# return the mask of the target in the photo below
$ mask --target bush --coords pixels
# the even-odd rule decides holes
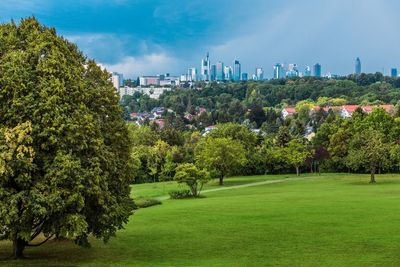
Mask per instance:
[[[192,198],[193,196],[190,190],[172,190],[174,191],[170,191],[169,194],[171,199],[179,199]]]
[[[161,205],[163,203],[159,200],[155,199],[138,199],[140,200],[136,200],[135,202],[137,209],[141,208],[145,208],[157,205]]]

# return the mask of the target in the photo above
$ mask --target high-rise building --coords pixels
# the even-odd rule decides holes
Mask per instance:
[[[236,81],[240,81],[241,77],[241,65],[239,61],[238,60],[234,60],[233,69],[233,80]]]
[[[286,73],[286,76],[289,78],[299,77],[299,73],[297,64],[289,64],[288,67],[288,69]]]
[[[264,80],[264,72],[262,68],[258,67],[257,69],[256,67],[255,74],[256,80],[260,80],[258,81]]]
[[[216,65],[211,65],[210,80],[211,81],[216,81],[217,68]]]
[[[362,71],[362,67],[360,58],[358,56],[355,63],[355,73],[356,75],[360,75]]]
[[[224,72],[225,80],[229,81],[233,80],[233,70],[231,66],[225,66],[224,68]]]
[[[313,73],[314,77],[318,77],[318,78],[322,77],[322,68],[320,64],[318,63],[316,63],[313,68]]]
[[[397,78],[398,76],[398,72],[397,68],[392,68],[391,71],[391,77],[393,78]]]
[[[224,63],[222,62],[218,62],[216,65],[216,79],[217,81],[221,81],[225,80],[224,69]]]
[[[201,80],[205,81],[209,81],[210,79],[211,66],[210,64],[209,53],[207,53],[206,58],[202,60],[201,65]]]
[[[248,81],[248,73],[242,73],[242,75],[241,80],[244,81]]]
[[[191,68],[189,68],[188,71],[188,81],[197,81],[198,77],[197,69],[193,67]]]
[[[117,73],[118,72],[113,72],[112,75],[111,80],[113,84],[113,86],[117,89],[118,89],[124,85],[123,74]]]
[[[310,77],[311,75],[311,70],[310,66],[307,66],[305,69],[304,73],[304,77]]]
[[[274,79],[281,79],[285,78],[284,75],[284,69],[282,64],[278,63],[276,65],[275,63],[274,70]]]

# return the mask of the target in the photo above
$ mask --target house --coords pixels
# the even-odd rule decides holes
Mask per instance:
[[[138,113],[134,112],[133,112],[129,114],[131,119],[131,120],[135,120],[138,119]]]
[[[342,118],[351,118],[353,114],[360,106],[356,105],[343,105],[340,110],[340,114]]]
[[[185,113],[185,114],[184,118],[190,122],[193,121],[194,117],[193,115],[189,113]]]
[[[370,113],[376,108],[381,108],[385,110],[385,111],[389,113],[393,113],[394,109],[394,106],[389,104],[385,104],[383,105],[378,105],[374,106],[370,105],[365,106],[353,105],[345,105],[341,107],[340,114],[343,118],[350,118],[355,111],[359,108],[361,108],[364,113]]]
[[[322,109],[327,113],[333,108],[335,107],[327,106],[322,107]],[[321,110],[321,107],[319,106],[315,106],[314,108],[313,106],[312,112],[317,112]]]
[[[216,129],[218,127],[215,125],[211,125],[207,127],[204,129],[203,137],[204,136],[205,136],[211,132],[212,131]]]
[[[293,107],[287,107],[282,110],[282,116],[284,120],[285,118],[285,120],[290,116],[292,116],[297,113],[295,108]]]
[[[372,112],[374,108],[380,108],[384,109],[387,113],[393,113],[394,109],[394,106],[389,104],[384,104],[386,105],[370,106],[372,105],[364,106],[362,108],[365,113],[370,113]]]
[[[154,108],[153,108],[151,112],[155,119],[156,118],[161,118],[165,111],[165,108],[163,107],[156,107]]]
[[[163,129],[165,126],[165,120],[163,119],[157,119],[152,123],[154,123],[160,128],[158,129]]]
[[[197,115],[201,115],[203,113],[207,113],[207,109],[202,107],[199,107],[197,113]]]

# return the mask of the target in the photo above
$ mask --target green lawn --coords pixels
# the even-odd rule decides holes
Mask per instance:
[[[175,190],[183,189],[187,189],[185,185],[179,184],[173,181],[168,181],[170,182],[165,182],[133,185],[132,198],[136,199],[147,198],[155,198],[160,197],[167,196],[170,191]],[[271,175],[269,176],[245,176],[229,178],[224,179],[224,183],[223,187],[229,187],[246,184],[264,181],[273,180],[278,180],[296,177],[292,175]],[[203,190],[206,190],[216,188],[220,188],[218,179],[214,179],[208,183],[204,186]],[[301,176],[303,178],[316,177],[316,175],[308,174],[307,176],[306,174]],[[339,174],[333,174],[329,176],[336,176]]]
[[[41,247],[27,250],[28,260],[15,262],[5,260],[11,250],[10,243],[0,243],[0,266],[198,266],[400,266],[400,175],[377,175],[378,185],[368,185],[369,175],[335,175],[316,176],[310,179],[206,193],[207,198],[191,200],[166,200],[162,205],[138,210],[125,229],[107,245],[95,240],[91,249],[83,249],[75,246],[68,242],[53,242]],[[157,193],[151,194],[154,184],[133,186],[143,196],[164,196],[164,189],[154,188]],[[286,176],[248,178],[253,182],[265,179],[282,179]],[[237,178],[239,182],[232,181],[230,185],[243,183],[243,178]]]

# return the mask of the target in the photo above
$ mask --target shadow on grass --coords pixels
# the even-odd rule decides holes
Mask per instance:
[[[346,183],[346,184],[350,185],[367,186],[373,186],[388,185],[399,184],[400,186],[400,179],[396,181],[397,180],[388,180],[382,179],[384,180],[379,180],[379,178],[377,178],[377,182],[372,184],[368,181],[370,181],[368,176],[364,180],[356,181],[354,181]]]
[[[12,256],[12,246],[11,242],[5,243],[0,246],[0,266],[73,266],[77,266],[82,263],[89,263],[95,261],[99,251],[105,248],[83,248],[76,245],[71,241],[65,240],[57,241],[50,241],[46,244],[40,247],[34,248],[26,248],[24,253],[25,257],[24,259],[14,260]]]

